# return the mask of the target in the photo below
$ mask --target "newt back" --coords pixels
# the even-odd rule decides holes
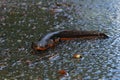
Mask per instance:
[[[65,30],[67,31],[62,31],[57,34],[54,35],[50,38],[54,38],[58,37],[62,39],[63,38],[68,38],[68,40],[71,39],[75,38],[86,39],[105,39],[109,37],[103,33],[102,33],[95,31],[81,31],[69,30]]]

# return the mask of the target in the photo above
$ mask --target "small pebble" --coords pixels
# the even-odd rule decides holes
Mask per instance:
[[[73,57],[74,58],[78,58],[76,59],[81,58],[82,58],[82,55],[78,54],[74,54]]]
[[[63,76],[67,74],[68,73],[64,70],[59,70],[58,73],[59,74]]]
[[[19,41],[19,43],[23,41],[21,40],[17,40],[18,43]]]

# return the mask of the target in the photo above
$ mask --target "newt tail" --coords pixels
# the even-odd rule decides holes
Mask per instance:
[[[105,39],[109,37],[105,34],[100,32],[94,31],[85,31],[71,30],[60,30],[62,31],[58,31],[50,33],[49,33],[45,36],[39,41],[37,42],[33,42],[31,46],[34,52],[38,52],[47,50],[47,49],[52,47],[58,42],[64,40],[69,40],[78,38],[81,39],[86,39],[84,40],[89,39]]]

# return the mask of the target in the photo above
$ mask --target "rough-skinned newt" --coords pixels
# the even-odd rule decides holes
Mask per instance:
[[[31,46],[34,52],[34,53],[43,51],[47,50],[47,49],[52,47],[58,42],[64,40],[69,40],[78,38],[81,39],[85,40],[90,39],[105,39],[109,37],[105,34],[97,31],[86,31],[72,30],[60,30],[62,31],[58,31],[49,33],[40,40],[41,41],[36,42],[32,42],[32,45]]]

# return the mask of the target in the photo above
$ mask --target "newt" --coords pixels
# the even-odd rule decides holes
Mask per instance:
[[[50,48],[54,46],[55,46],[55,44],[59,42],[64,40],[68,40],[77,39],[78,38],[83,40],[96,39],[105,39],[109,37],[105,34],[97,31],[86,31],[72,30],[60,30],[62,31],[58,31],[49,33],[40,40],[41,41],[36,42],[32,42],[32,45],[31,46],[34,52],[37,53],[35,52],[45,51]]]

